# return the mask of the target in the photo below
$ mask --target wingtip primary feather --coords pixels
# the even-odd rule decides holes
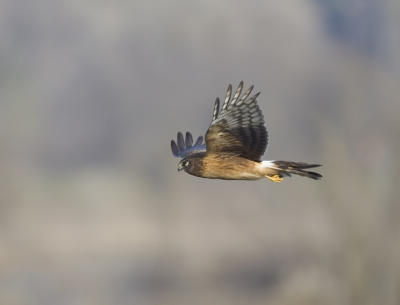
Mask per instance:
[[[193,138],[190,132],[186,132],[186,136],[185,140],[186,148],[188,148],[192,147],[193,142]]]
[[[215,101],[214,107],[212,120],[214,121],[218,116],[219,112],[219,108],[220,102],[219,98],[217,97]]]
[[[194,146],[198,146],[202,144],[203,140],[203,136],[199,136],[196,141],[194,145]]]
[[[229,84],[227,90],[224,102],[222,109],[223,110],[224,110],[228,107],[230,98],[231,98],[232,90],[232,86],[233,85]]]
[[[256,100],[261,93],[262,92],[258,92],[252,96],[249,100],[249,102],[253,101],[257,101]]]
[[[254,85],[251,85],[239,100],[239,101],[235,104],[240,105],[245,101],[252,91],[254,87]]]
[[[177,143],[180,150],[184,150],[185,149],[185,145],[183,135],[181,132],[178,132],[177,135]]]
[[[171,149],[174,156],[178,157],[179,155],[179,149],[177,145],[174,140],[171,140]]]
[[[231,102],[231,105],[235,105],[235,104],[237,101],[242,91],[244,83],[242,82],[244,81],[240,81],[240,82],[237,88],[233,98]]]

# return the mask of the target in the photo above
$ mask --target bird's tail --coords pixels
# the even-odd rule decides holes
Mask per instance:
[[[285,176],[290,176],[293,174],[302,176],[317,180],[323,177],[322,175],[316,172],[310,171],[307,169],[322,166],[319,164],[313,164],[301,162],[285,161],[262,161],[261,164],[264,169],[265,177],[266,177],[275,182],[281,182]]]

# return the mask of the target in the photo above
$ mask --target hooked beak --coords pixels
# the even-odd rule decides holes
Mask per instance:
[[[176,170],[180,171],[183,170],[183,166],[182,163],[178,163],[178,169]]]

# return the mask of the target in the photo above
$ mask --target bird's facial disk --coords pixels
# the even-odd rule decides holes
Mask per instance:
[[[186,159],[182,159],[178,164],[178,171],[184,170],[184,169],[189,167],[190,165],[190,161]]]

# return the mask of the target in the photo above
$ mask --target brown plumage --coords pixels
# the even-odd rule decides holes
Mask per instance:
[[[212,121],[205,137],[205,144],[203,144],[203,137],[199,137],[194,145],[192,135],[187,131],[185,139],[179,131],[177,137],[177,142],[171,140],[171,148],[174,156],[182,158],[178,165],[178,170],[183,170],[192,175],[205,178],[236,180],[255,180],[265,177],[275,182],[281,182],[285,176],[290,176],[294,174],[320,180],[322,176],[318,173],[307,170],[310,168],[317,167],[321,165],[301,162],[283,161],[260,161],[268,142],[268,134],[264,124],[263,115],[257,104],[256,100],[260,92],[250,97],[253,85],[241,96],[244,82],[240,83],[232,98],[232,86],[229,85],[221,110],[219,97],[215,101]]]

